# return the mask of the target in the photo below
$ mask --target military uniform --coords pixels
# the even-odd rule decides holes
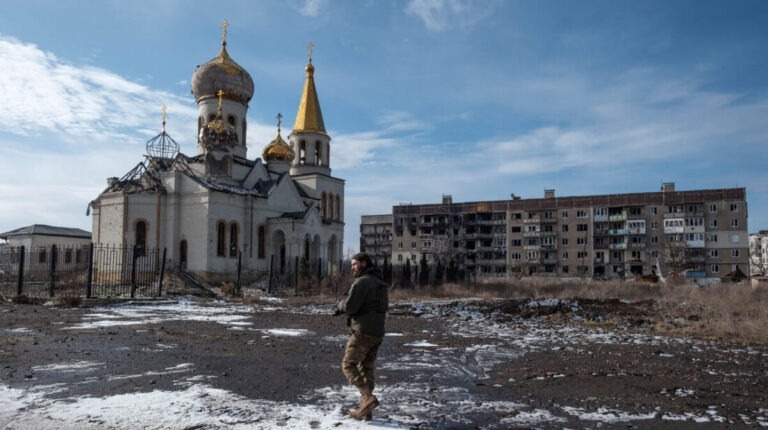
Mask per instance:
[[[338,303],[338,310],[348,316],[348,325],[350,329],[350,337],[347,344],[342,362],[342,371],[350,383],[359,389],[363,400],[357,413],[367,414],[369,420],[372,407],[364,408],[366,401],[371,398],[378,406],[378,401],[372,394],[374,387],[374,365],[378,350],[383,340],[385,329],[385,321],[388,304],[388,295],[387,286],[378,275],[373,267],[365,267],[357,276],[346,297]],[[358,418],[355,414],[350,416]]]

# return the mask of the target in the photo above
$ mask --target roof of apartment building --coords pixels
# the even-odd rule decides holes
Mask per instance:
[[[37,224],[19,228],[6,232],[0,234],[0,239],[6,240],[10,237],[19,236],[32,235],[69,237],[90,239],[92,236],[90,232],[77,228],[62,227]]]
[[[672,188],[664,191],[637,193],[613,194],[580,196],[554,197],[554,192],[551,193],[552,197],[540,198],[487,201],[442,204],[438,203],[432,204],[400,205],[393,206],[393,213],[398,214],[416,213],[427,214],[520,210],[530,211],[575,208],[584,208],[598,206],[637,206],[698,203],[721,200],[746,200],[746,188],[735,188],[681,191],[676,191]]]

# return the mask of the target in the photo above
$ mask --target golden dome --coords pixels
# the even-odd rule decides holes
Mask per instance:
[[[268,162],[281,161],[292,162],[295,156],[295,152],[282,138],[278,131],[278,136],[269,144],[264,148],[262,156],[265,161]]]

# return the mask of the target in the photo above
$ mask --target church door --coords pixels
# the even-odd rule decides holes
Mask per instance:
[[[280,273],[285,273],[286,255],[286,251],[285,246],[283,243],[280,248],[280,253],[279,257],[280,265]]]
[[[180,250],[179,267],[183,269],[186,269],[187,265],[187,242],[186,240],[182,240],[180,244]]]

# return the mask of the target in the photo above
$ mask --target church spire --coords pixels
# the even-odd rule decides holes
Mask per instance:
[[[310,42],[308,46],[309,50],[309,61],[306,67],[306,78],[293,130],[293,132],[313,132],[326,133],[318,97],[313,78],[314,70],[312,63],[312,48],[314,45]]]

